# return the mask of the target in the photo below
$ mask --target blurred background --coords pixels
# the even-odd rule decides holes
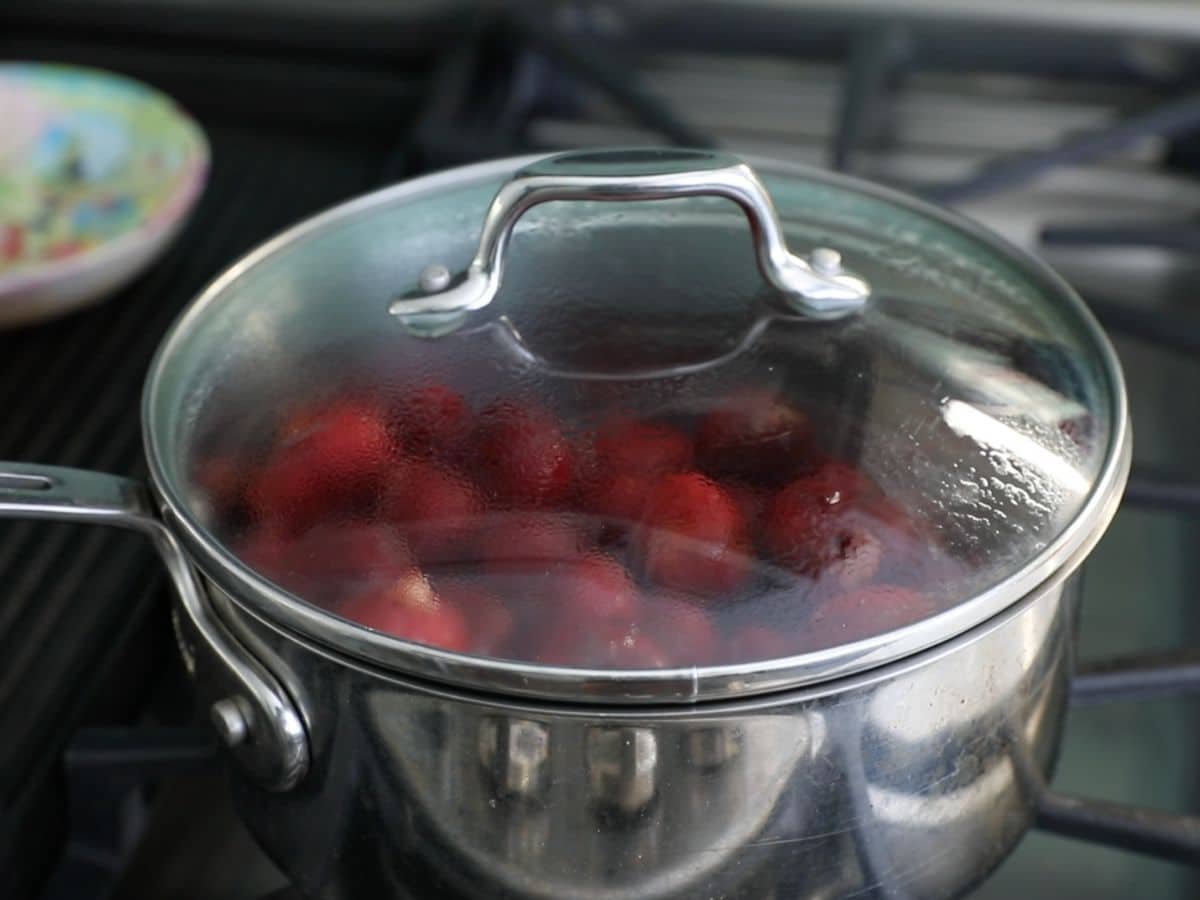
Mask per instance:
[[[1196,698],[1200,617],[1197,611],[1200,398],[1200,7],[1195,2],[924,0],[685,0],[510,3],[238,0],[0,0],[0,60],[49,61],[99,67],[138,79],[170,95],[196,118],[212,143],[209,182],[187,227],[145,274],[101,305],[61,319],[0,333],[0,456],[141,474],[137,396],[151,353],[177,311],[224,266],[284,226],[341,200],[418,173],[502,155],[604,144],[709,146],[845,171],[914,191],[962,210],[1046,258],[1077,287],[1115,339],[1129,378],[1136,440],[1134,481],[1114,527],[1086,567],[1081,665],[1097,672],[1112,664],[1169,672],[1143,690],[1081,695],[1071,715],[1056,788],[1073,794],[1175,812],[1200,811],[1200,703]],[[0,825],[0,871],[16,887],[4,896],[258,899],[283,884],[229,813],[219,770],[197,746],[166,741],[154,727],[188,721],[156,563],[136,539],[95,529],[5,523],[0,532]],[[973,896],[977,899],[1200,897],[1199,871],[1178,861],[1038,832]]]

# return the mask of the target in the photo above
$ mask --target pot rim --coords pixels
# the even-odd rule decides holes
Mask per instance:
[[[454,653],[377,632],[337,617],[282,590],[235,558],[190,511],[178,484],[170,483],[154,410],[177,347],[205,316],[208,308],[244,273],[315,231],[369,210],[455,185],[464,180],[505,174],[550,154],[539,154],[488,161],[420,177],[355,198],[300,222],[257,247],[218,275],[185,309],[169,329],[150,365],[142,397],[142,429],[151,480],[167,520],[204,573],[248,611],[338,652],[396,672],[470,688],[542,699],[642,705],[725,699],[768,693],[840,679],[909,657],[964,634],[1021,600],[1069,563],[1076,566],[1099,539],[1115,512],[1130,470],[1131,441],[1125,384],[1115,350],[1083,301],[1046,263],[961,215],[876,184],[798,164],[746,156],[742,159],[762,173],[810,178],[894,204],[964,232],[1022,270],[1074,313],[1107,380],[1111,400],[1109,437],[1101,466],[1084,503],[1053,541],[1000,582],[938,614],[894,631],[838,646],[782,658],[723,665],[652,670],[578,669]]]

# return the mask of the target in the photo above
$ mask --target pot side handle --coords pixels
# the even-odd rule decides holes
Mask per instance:
[[[211,678],[228,693],[212,704],[212,720],[222,739],[252,776],[269,788],[282,791],[294,787],[309,769],[309,749],[306,729],[297,708],[270,673],[215,618],[189,561],[175,536],[156,514],[146,488],[140,482],[118,476],[69,468],[0,462],[0,518],[40,519],[116,526],[140,532],[150,539],[161,556],[179,598],[185,622],[177,619],[189,671],[199,665],[212,666]]]

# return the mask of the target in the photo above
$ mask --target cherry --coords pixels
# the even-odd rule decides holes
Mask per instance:
[[[470,458],[486,490],[502,504],[538,507],[551,505],[564,498],[570,490],[573,468],[571,446],[549,413],[535,406],[503,402],[492,405],[482,413],[470,440]]]
[[[768,493],[761,489],[742,482],[733,481],[724,483],[723,487],[736,504],[749,531],[755,531],[769,498]]]
[[[758,625],[746,625],[737,631],[730,640],[726,649],[727,658],[730,663],[780,658],[794,655],[798,650],[787,637],[774,629]]]
[[[287,536],[279,528],[269,525],[253,526],[233,547],[234,553],[253,570],[273,580],[284,570],[289,543]]]
[[[520,513],[490,515],[481,522],[477,536],[476,555],[490,569],[497,571],[510,571],[512,567],[554,563],[571,560],[580,555],[583,536],[570,520],[563,516],[549,513],[526,512]]]
[[[775,496],[764,512],[762,534],[764,544],[774,560],[786,567],[814,579],[828,578],[844,588],[866,583],[878,573],[884,554],[884,545],[878,533],[882,528],[868,512],[859,507],[863,497],[875,498],[871,484],[854,469],[838,462],[821,467],[815,474],[794,481]]]
[[[422,562],[463,561],[468,553],[469,540],[478,524],[478,517],[482,511],[482,502],[476,489],[465,476],[443,465],[420,459],[398,463],[384,478],[379,504],[380,518],[402,527],[411,548]]]
[[[591,479],[583,488],[582,505],[585,510],[593,514],[600,520],[604,538],[610,540],[623,534],[641,519],[645,501],[654,482],[653,477],[645,474],[626,472],[614,472]]]
[[[645,599],[645,631],[667,654],[672,665],[704,665],[716,661],[719,640],[717,632],[710,618],[703,609],[683,598],[669,595],[656,595]]]
[[[226,518],[236,511],[242,502],[246,478],[246,468],[231,457],[215,456],[200,462],[195,468],[193,474],[193,481],[200,489],[211,505],[215,516],[219,520]]]
[[[566,627],[575,627],[601,619],[630,620],[636,615],[638,604],[638,593],[629,575],[621,565],[609,556],[593,554],[565,564],[559,570],[556,577],[560,611],[559,617]]]
[[[917,591],[899,586],[878,584],[858,588],[832,597],[819,605],[810,624],[814,639],[819,640],[826,646],[860,639],[899,628],[931,615],[936,611],[936,606],[928,597]]]
[[[279,448],[268,463],[252,480],[248,498],[255,518],[260,521],[273,520],[292,532],[301,531],[320,519],[336,515],[363,503],[374,496],[380,478],[389,465],[392,443],[384,422],[367,408],[351,405],[326,410],[300,433]]]
[[[471,644],[471,637],[466,619],[458,609],[436,596],[426,578],[413,568],[407,575],[388,584],[369,588],[348,598],[338,610],[342,616],[373,629],[389,633],[405,639],[458,652],[467,652]]]
[[[646,474],[683,471],[691,467],[693,454],[692,439],[683,431],[668,425],[629,419],[616,419],[604,425],[597,433],[594,442],[595,460],[599,473],[631,473]]]
[[[515,623],[513,613],[497,596],[477,587],[460,582],[452,582],[439,585],[438,594],[442,600],[460,611],[468,623],[470,637],[468,649],[473,653],[493,656],[501,654],[514,633]]]
[[[459,450],[470,429],[470,407],[460,393],[444,385],[430,384],[406,393],[390,410],[390,422],[400,450],[412,455],[427,456],[438,455],[444,459],[455,455]]]
[[[810,428],[807,416],[773,391],[745,387],[727,394],[701,422],[696,433],[697,457],[703,470],[716,477],[735,477],[758,484],[777,484],[792,476],[807,454]]]
[[[745,581],[751,571],[751,559],[746,555],[747,543],[744,520],[733,498],[717,484],[697,473],[664,475],[651,490],[643,511],[643,527],[640,531],[642,560],[647,577],[661,586],[691,593],[708,594],[733,591]]]
[[[642,669],[663,668],[671,664],[669,657],[656,640],[633,623],[610,620],[588,625],[578,622],[573,630],[562,632],[551,631],[545,634],[535,653],[535,661],[545,664],[581,668],[607,668]]]
[[[276,578],[281,585],[309,600],[326,601],[337,598],[364,585],[395,580],[408,574],[413,568],[413,558],[407,546],[391,528],[381,524],[348,521],[321,523],[298,538],[288,541]]]

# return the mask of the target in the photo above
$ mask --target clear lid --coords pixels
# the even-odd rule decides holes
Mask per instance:
[[[853,179],[687,151],[612,151],[507,161],[451,171],[363,198],[293,229],[220,278],[175,328],[147,391],[152,458],[166,495],[204,553],[227,561],[229,577],[269,579],[270,613],[384,664],[458,680],[544,693],[613,688],[622,698],[721,695],[829,677],[929,646],[986,618],[1027,592],[1099,530],[1119,478],[1125,426],[1119,374],[1109,347],[1076,297],[1045,268],[964,221]]]

